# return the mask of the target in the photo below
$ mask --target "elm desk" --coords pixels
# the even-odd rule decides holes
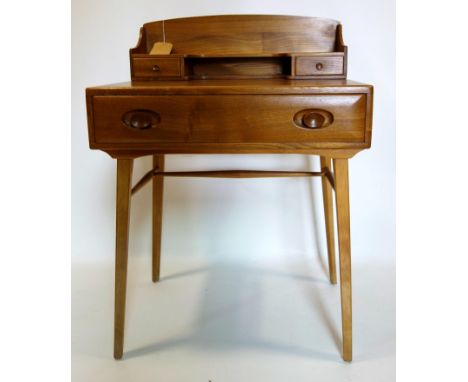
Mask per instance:
[[[130,201],[132,195],[152,179],[153,185],[153,253],[152,278],[155,282],[159,280],[163,185],[163,176],[245,177],[321,176],[324,202],[330,282],[336,284],[332,193],[334,189],[336,199],[341,295],[343,350],[343,359],[350,362],[352,358],[351,270],[350,245],[350,218],[348,186],[348,160],[360,151],[370,147],[371,137],[373,89],[370,85],[361,84],[343,78],[346,59],[340,63],[342,73],[336,76],[326,75],[322,78],[295,78],[292,73],[270,74],[280,64],[282,69],[289,68],[292,59],[297,74],[298,64],[297,57],[256,52],[253,61],[248,61],[247,54],[229,56],[226,62],[221,58],[205,61],[185,61],[188,55],[160,58],[140,55],[139,59],[150,60],[150,72],[157,66],[157,75],[163,75],[168,66],[169,79],[134,80],[137,73],[146,73],[146,64],[132,64],[132,82],[91,88],[86,89],[90,148],[104,151],[117,160],[116,243],[114,357],[120,360],[123,352]],[[205,154],[292,153],[320,156],[321,170],[316,172],[259,171],[222,171],[166,172],[164,168],[164,155],[179,153]],[[221,26],[225,37],[229,26],[235,32],[236,24],[241,22],[243,31],[252,29],[253,35],[260,20],[263,29],[283,23],[281,31],[285,33],[285,25],[293,28],[299,23],[310,22],[312,26],[329,21],[320,19],[284,16],[215,16],[172,20],[166,20],[166,33],[172,32],[168,41],[189,51],[190,44],[183,46],[185,39],[174,32],[201,33],[192,45],[209,35],[202,32],[204,27],[214,34]],[[134,158],[153,155],[153,168],[132,187],[132,173]],[[152,27],[159,30],[160,22],[145,24],[138,46],[146,42],[146,49],[150,49],[157,36],[148,41]],[[335,31],[341,33],[341,26],[334,21],[332,35],[335,42]],[[311,55],[314,70],[322,70],[316,57]],[[180,27],[195,22],[203,27],[185,29]],[[177,61],[178,68],[185,65],[185,69],[174,72],[172,65]],[[258,76],[259,70],[267,70],[268,76]],[[211,39],[202,46],[209,50]],[[223,47],[232,48],[230,39]],[[267,39],[269,35],[263,32],[260,38]],[[274,34],[277,44],[282,41]],[[182,77],[174,80],[174,73]],[[209,75],[198,75],[203,70]],[[325,70],[329,62],[324,60]]]

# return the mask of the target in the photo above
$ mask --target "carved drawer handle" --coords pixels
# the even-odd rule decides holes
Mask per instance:
[[[320,71],[321,70],[323,69],[323,64],[320,62],[316,64],[316,69]]]
[[[320,128],[322,127],[325,120],[324,116],[318,113],[310,112],[311,113],[307,113],[302,116],[302,124],[307,127],[310,128]]]
[[[159,72],[160,71],[160,67],[158,65],[154,65],[152,68],[153,71],[155,72]]]
[[[125,113],[122,117],[122,121],[128,128],[143,130],[151,128],[155,126],[160,123],[160,115],[154,111],[148,110],[133,110]]]
[[[302,110],[295,114],[294,119],[295,124],[300,127],[310,129],[317,129],[326,127],[333,123],[333,115],[329,112],[325,110],[319,109],[306,109]]]

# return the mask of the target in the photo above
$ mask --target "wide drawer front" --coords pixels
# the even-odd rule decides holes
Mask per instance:
[[[365,142],[366,110],[366,94],[343,94],[339,95],[177,95],[151,96],[93,96],[93,112],[94,138],[96,143],[259,143],[308,142]]]

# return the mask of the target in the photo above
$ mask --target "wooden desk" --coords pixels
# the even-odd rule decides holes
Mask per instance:
[[[352,360],[350,222],[348,179],[348,159],[360,151],[370,147],[371,139],[373,87],[344,79],[331,79],[327,70],[324,78],[316,78],[315,68],[320,68],[323,52],[286,54],[257,52],[250,56],[246,53],[230,54],[224,59],[217,50],[221,46],[233,49],[230,45],[219,44],[224,40],[237,47],[254,44],[245,35],[246,29],[256,36],[258,25],[268,29],[280,23],[283,28],[273,36],[278,45],[287,37],[287,41],[316,38],[308,32],[305,37],[297,35],[297,26],[305,22],[327,27],[327,39],[333,38],[332,46],[336,46],[335,35],[342,30],[339,24],[321,19],[301,18],[286,16],[218,16],[175,20],[171,30],[173,46],[184,46],[188,53],[158,57],[158,73],[169,65],[169,78],[147,80],[90,88],[86,89],[90,148],[104,151],[117,160],[116,264],[114,358],[121,359],[123,350],[130,202],[131,196],[149,181],[153,181],[153,282],[159,280],[163,181],[164,176],[239,177],[322,176],[330,278],[331,283],[336,283],[332,190],[336,196],[342,314],[343,360]],[[321,172],[250,171],[222,171],[168,172],[164,170],[164,155],[179,153],[278,153],[297,153],[320,156]],[[147,42],[158,23],[145,24],[138,47],[131,50],[132,75],[144,73],[147,63],[134,64],[136,59],[156,60],[147,54],[135,53],[144,44],[148,50],[158,36]],[[153,154],[154,167],[132,188],[132,173],[134,158]],[[311,58],[297,80],[294,73],[277,72],[279,64],[298,68],[297,56]],[[207,55],[193,54],[190,48],[199,46],[202,38],[206,38],[204,48],[212,52]],[[241,25],[243,33],[242,44],[225,33],[230,30],[234,33]],[[195,22],[199,38],[187,42],[186,35]],[[188,57],[209,57],[208,61],[186,61]],[[173,71],[175,61],[186,69]],[[211,37],[222,30],[223,34],[217,40]],[[270,34],[262,32],[263,45]],[[267,77],[257,75],[266,69]],[[310,78],[301,78],[311,71]],[[346,74],[345,67],[338,77]],[[174,79],[174,73],[181,78]]]

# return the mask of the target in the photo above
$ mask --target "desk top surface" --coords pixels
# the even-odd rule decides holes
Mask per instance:
[[[372,92],[372,86],[354,81],[345,79],[331,80],[300,80],[278,79],[257,79],[253,80],[202,80],[180,81],[153,81],[127,82],[91,87],[86,90],[89,95],[132,95],[136,94],[140,95],[163,94],[294,94],[323,93],[367,93]]]

